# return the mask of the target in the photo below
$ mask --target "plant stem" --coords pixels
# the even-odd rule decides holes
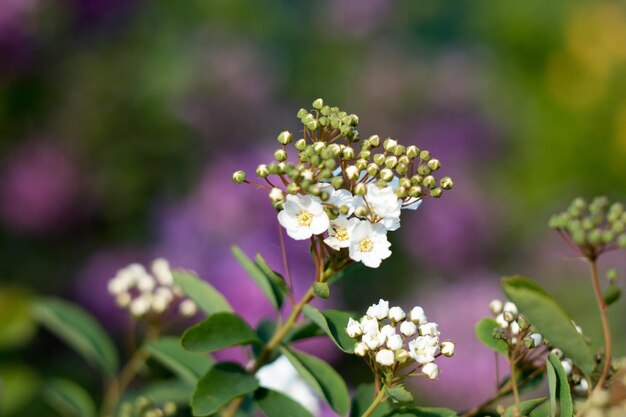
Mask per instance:
[[[369,417],[375,410],[380,404],[383,400],[385,395],[385,391],[383,386],[378,392],[378,393],[371,404],[365,412],[363,413],[361,417]]]
[[[592,273],[592,282],[597,303],[599,308],[602,325],[604,336],[605,351],[604,366],[600,377],[596,385],[595,389],[603,389],[608,376],[612,358],[612,350],[611,331],[607,313],[607,307],[602,294],[597,267],[597,263],[595,259],[589,259]]]
[[[513,413],[514,416],[520,416],[519,406],[520,402],[520,398],[517,380],[515,360],[511,360],[511,374],[510,379],[515,403],[515,407]]]
[[[143,345],[137,349],[115,378],[109,385],[104,395],[100,415],[102,417],[108,417],[112,416],[121,396],[143,366],[150,355],[146,347],[146,342],[154,340],[158,337],[159,330],[153,326],[149,326]]]

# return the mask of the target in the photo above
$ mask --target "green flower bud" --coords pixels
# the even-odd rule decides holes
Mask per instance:
[[[378,147],[380,144],[380,139],[378,135],[373,135],[369,137],[368,140],[372,147]]]
[[[349,213],[350,209],[350,207],[346,205],[341,205],[339,208],[340,213],[345,216],[346,215]]]
[[[422,181],[422,185],[428,188],[434,188],[436,185],[436,181],[434,177],[430,175],[427,175]]]
[[[613,224],[611,228],[611,231],[616,234],[620,234],[624,232],[626,229],[625,225],[622,221],[618,221]]]
[[[406,148],[406,154],[409,158],[413,159],[417,157],[420,151],[418,147],[413,145],[411,145]]]
[[[348,179],[352,180],[356,180],[358,179],[360,174],[360,171],[356,166],[352,165],[347,167],[346,166],[345,173]]]
[[[326,169],[333,170],[336,166],[337,162],[333,159],[328,159],[324,161],[324,166]]]
[[[257,176],[261,178],[265,178],[269,175],[269,171],[267,165],[265,164],[261,164],[257,166],[256,172]]]
[[[451,178],[449,177],[443,177],[440,181],[440,186],[445,190],[449,190],[453,188],[454,184]]]
[[[371,150],[371,144],[368,139],[365,139],[361,144],[361,150],[363,151],[367,150],[367,151]]]
[[[351,126],[352,126],[352,120],[350,116],[346,116],[341,119],[342,125]]]
[[[307,129],[311,130],[309,131],[314,131],[318,129],[320,126],[319,122],[316,120],[314,120],[307,123],[306,124]]]
[[[332,177],[333,175],[331,170],[329,169],[323,169],[320,173],[321,177],[324,179],[328,179]]]
[[[327,150],[330,151],[331,155],[336,158],[337,157],[340,155],[341,151],[341,147],[337,144],[330,144],[327,146]]]
[[[595,230],[590,231],[588,235],[588,239],[591,244],[593,245],[597,245],[601,243],[602,239],[602,231],[598,229],[593,229]]]
[[[312,185],[308,187],[307,191],[311,194],[315,196],[319,196],[321,193],[321,189],[316,185]]]
[[[319,122],[322,127],[325,127],[329,125],[330,124],[330,120],[326,117],[322,116],[321,118],[320,116]]]
[[[328,119],[330,119],[330,124],[333,129],[337,129],[341,127],[341,122],[336,116],[332,116]]]
[[[280,133],[277,138],[278,142],[284,145],[288,144],[292,142],[293,138],[291,133],[287,131],[284,131]]]
[[[302,138],[297,141],[296,140],[295,146],[297,150],[302,151],[306,148],[307,144],[306,145],[306,140],[303,138]]]
[[[346,137],[350,135],[352,131],[352,127],[348,125],[342,125],[342,127],[340,129],[341,134]]]
[[[612,231],[608,230],[606,230],[602,232],[602,241],[603,243],[608,245],[609,244],[614,240],[615,236],[615,235]]]
[[[331,113],[330,107],[326,105],[325,105],[321,108],[320,112],[322,115],[327,116]]]
[[[246,178],[246,175],[244,171],[240,170],[236,171],[235,171],[232,176],[232,179],[235,183],[240,184],[244,182]]]
[[[392,152],[395,154],[393,155],[399,156],[397,157],[404,155],[405,151],[406,151],[406,147],[403,145],[398,144]]]
[[[401,178],[400,178],[399,182],[399,186],[402,187],[407,188],[407,189],[411,187],[411,181],[407,178],[403,178],[405,177]]]
[[[301,107],[297,113],[298,120],[299,119],[301,119],[308,114],[308,111],[306,109],[302,108]]]
[[[399,163],[396,167],[396,171],[400,176],[405,175],[408,171],[408,165],[401,163]]]
[[[433,171],[434,171],[438,170],[441,166],[441,164],[439,160],[437,159],[432,159],[428,161],[428,167]]]
[[[410,197],[413,198],[417,198],[421,196],[422,194],[422,190],[420,186],[414,186],[410,187],[408,192]]]
[[[384,165],[386,158],[384,154],[380,153],[376,154],[375,154],[373,158],[374,163],[375,163],[379,166],[380,166]]]
[[[354,188],[354,194],[361,196],[362,196],[366,195],[367,191],[367,189],[366,185],[362,183],[358,183]]]
[[[421,160],[426,162],[430,160],[430,152],[426,150],[422,150],[419,155]]]
[[[351,125],[353,126],[357,126],[359,123],[359,118],[356,114],[352,114],[350,115],[351,121]]]
[[[270,173],[270,174],[274,175],[279,173],[279,168],[277,163],[271,163],[268,165],[268,169]]]
[[[417,170],[418,174],[424,176],[426,176],[430,174],[431,173],[431,169],[426,165],[420,165]]]
[[[313,285],[313,291],[315,296],[319,298],[325,299],[329,298],[330,294],[330,290],[328,284],[324,282],[315,282]]]
[[[300,191],[300,187],[295,183],[289,183],[287,186],[287,190],[289,194],[296,194]]]
[[[393,153],[394,152],[396,147],[397,147],[397,141],[391,138],[386,138],[383,144],[383,149],[384,147],[385,151]]]
[[[340,177],[333,177],[330,181],[331,185],[336,189],[340,189],[343,184],[343,179]]]
[[[572,239],[577,245],[581,246],[585,244],[586,242],[586,236],[584,231],[582,230],[575,230],[572,234]]]
[[[611,268],[606,272],[606,276],[609,281],[612,282],[616,282],[619,277],[619,273],[617,269],[615,268]]]
[[[405,362],[409,359],[410,355],[408,351],[404,349],[399,349],[394,352],[395,359],[397,362],[401,364]]]
[[[283,190],[279,188],[275,187],[270,191],[269,196],[270,200],[274,202],[279,202],[284,201],[285,198]]]
[[[342,154],[342,158],[346,160],[350,160],[355,158],[355,152],[353,148],[351,147],[345,147],[343,150]]]
[[[312,105],[314,109],[320,110],[323,108],[324,104],[323,99],[319,98],[314,101],[313,101]]]
[[[359,157],[363,159],[369,160],[369,159],[371,155],[371,151],[367,150],[361,150],[360,154],[359,152]]]
[[[314,151],[318,154],[319,154],[326,149],[326,145],[324,142],[318,141],[319,142],[315,142],[312,146]]]
[[[407,197],[408,196],[408,192],[406,188],[402,187],[398,187],[395,191],[396,196],[401,199],[403,199]]]
[[[421,185],[423,178],[423,176],[419,175],[415,175],[410,179],[412,185]]]
[[[443,192],[442,188],[438,187],[435,188],[434,188],[430,191],[430,195],[435,198],[440,198],[443,193]]]
[[[369,165],[368,163],[367,170],[368,174],[374,177],[379,173],[379,166],[374,163],[370,163]]]
[[[369,213],[369,211],[367,207],[365,206],[360,206],[355,209],[355,215],[358,217],[364,217],[368,215]]]
[[[366,170],[368,164],[367,160],[363,159],[359,159],[355,161],[355,166],[361,170]]]
[[[394,169],[398,162],[397,157],[393,156],[390,156],[385,159],[385,166],[390,169]]]
[[[403,155],[398,158],[398,163],[403,163],[401,164],[409,165],[411,161],[406,155]]]
[[[323,191],[319,194],[319,198],[324,202],[328,201],[330,197],[329,193],[325,191]]]
[[[393,178],[393,173],[390,169],[386,168],[380,171],[380,178],[386,182],[390,182]]]
[[[279,149],[274,152],[274,157],[277,161],[281,162],[286,160],[287,158],[287,154],[285,150],[283,149]]]
[[[618,239],[618,243],[619,247],[624,248],[626,248],[626,234],[621,234]]]

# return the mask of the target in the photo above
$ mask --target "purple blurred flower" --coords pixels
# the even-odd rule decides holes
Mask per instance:
[[[321,14],[324,16],[330,16],[331,23],[334,27],[330,33],[334,33],[351,36],[355,38],[361,38],[370,34],[374,31],[386,21],[389,14],[389,0],[331,0],[329,4],[329,12]]]
[[[19,144],[4,162],[3,172],[0,178],[0,218],[9,227],[19,232],[34,233],[43,233],[58,229],[74,218],[81,191],[80,172],[69,154],[52,143],[41,141]],[[81,204],[81,210],[85,207]]]

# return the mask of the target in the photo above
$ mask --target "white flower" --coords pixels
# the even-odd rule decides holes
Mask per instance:
[[[142,316],[148,312],[151,306],[152,302],[152,295],[149,293],[145,293],[131,301],[129,308],[132,315],[136,317]]]
[[[128,307],[132,300],[130,293],[126,292],[122,292],[118,294],[117,294],[115,298],[116,303],[119,307],[124,308]]]
[[[489,308],[494,315],[500,314],[501,313],[503,309],[503,302],[497,299],[493,299],[489,304]]]
[[[385,227],[379,223],[373,224],[368,221],[360,221],[352,232],[349,248],[349,255],[351,259],[358,262],[360,261],[365,265],[372,268],[377,268],[383,260],[391,255],[389,248],[391,245],[387,239]]]
[[[431,336],[436,337],[440,335],[440,332],[438,331],[438,327],[437,323],[429,322],[431,323],[426,323],[419,326],[419,331],[420,335],[425,336]]]
[[[588,393],[589,385],[586,379],[581,379],[579,383],[575,385],[574,386],[573,388],[576,393],[580,395],[584,395]]]
[[[153,261],[152,266],[152,272],[154,276],[161,285],[167,286],[171,286],[173,283],[173,276],[170,267],[169,263],[166,259],[158,258]]]
[[[428,363],[422,367],[422,373],[429,379],[433,380],[437,378],[439,374],[439,368],[436,364],[432,363]]]
[[[406,313],[400,307],[396,306],[389,308],[389,317],[392,321],[397,322],[399,322],[405,319],[406,315]]]
[[[370,183],[367,187],[367,192],[365,199],[372,213],[370,213],[382,219],[381,223],[385,226],[387,230],[392,231],[397,230],[400,226],[400,219],[402,204],[402,200],[397,197],[394,190],[391,186],[380,188],[375,184]]]
[[[354,196],[349,190],[343,189],[335,190],[331,184],[327,183],[320,183],[316,184],[321,191],[329,193],[329,198],[327,202],[337,207],[337,210],[343,206],[348,207],[348,211],[344,216],[349,217],[354,211]]]
[[[336,250],[349,247],[350,245],[350,238],[353,231],[360,221],[356,218],[347,219],[346,217],[341,216],[330,222],[330,226],[328,229],[328,237],[324,241],[327,245]]]
[[[572,361],[568,358],[562,360],[561,363],[566,375],[570,375],[572,371],[573,367],[573,365]]]
[[[423,324],[427,322],[427,318],[422,307],[418,306],[415,306],[410,312],[410,320],[415,323],[418,324]]]
[[[399,335],[395,334],[387,337],[387,343],[386,343],[388,348],[394,351],[402,348],[404,343],[402,337]]]
[[[364,334],[374,332],[378,332],[379,330],[379,325],[378,321],[374,318],[366,316],[365,316],[361,319],[361,323],[362,333]]]
[[[269,194],[269,197],[271,201],[276,202],[283,201],[285,197],[284,191],[281,188],[273,187]]]
[[[438,348],[438,342],[436,338],[429,336],[420,336],[415,339],[409,342],[408,346],[409,348],[409,353],[412,359],[421,364],[432,362],[435,360],[435,355]]]
[[[363,332],[363,330],[361,326],[358,321],[356,321],[351,318],[349,318],[349,319],[346,330],[349,336],[349,337],[354,338],[361,335]]]
[[[170,300],[168,297],[161,294],[156,294],[156,292],[152,298],[151,307],[152,311],[158,314],[163,313],[169,306]]]
[[[362,342],[365,343],[367,347],[371,350],[377,349],[379,347],[385,344],[386,336],[380,332],[376,331],[376,332],[365,333],[362,338]]]
[[[349,165],[345,170],[346,177],[352,180],[356,180],[359,178],[360,170],[355,166],[353,165]]]
[[[417,327],[415,323],[409,321],[405,321],[401,323],[400,327],[400,331],[403,335],[407,336],[411,336],[417,333]]]
[[[510,323],[510,330],[512,335],[518,335],[521,330],[521,329],[517,321],[514,321]]]
[[[259,381],[259,385],[265,388],[277,391],[291,398],[302,405],[314,415],[318,415],[320,411],[320,405],[318,400],[313,392],[309,387],[286,357],[282,356],[270,364],[263,366],[255,375]]]
[[[393,351],[386,349],[381,349],[376,355],[376,362],[377,362],[381,365],[386,366],[390,366],[394,365],[395,361],[395,356]]]
[[[278,214],[279,223],[286,229],[288,235],[295,240],[304,240],[309,238],[313,235],[317,235],[325,232],[328,228],[330,224],[329,218],[320,202],[317,198],[307,195],[288,195],[283,209]]]
[[[451,357],[454,355],[455,351],[455,347],[454,343],[447,341],[441,344],[441,354],[447,357]]]
[[[495,320],[499,327],[505,329],[509,326],[509,322],[508,322],[504,319],[504,315],[501,313],[496,316]]]
[[[395,327],[391,326],[392,325],[387,324],[381,329],[381,333],[382,333],[388,338],[391,336],[396,335],[396,331]]]
[[[354,353],[357,355],[362,357],[366,355],[368,350],[369,350],[366,344],[362,342],[358,342],[355,346]]]
[[[389,302],[382,299],[380,299],[378,304],[374,304],[369,307],[366,313],[367,317],[376,318],[377,320],[381,320],[385,319],[388,315],[389,309]]]
[[[141,276],[137,278],[137,288],[142,292],[150,292],[156,287],[156,283],[154,278],[150,275],[146,273]]]
[[[518,314],[518,310],[515,304],[509,301],[508,301],[504,303],[503,310],[504,312],[508,312],[515,316],[516,315]]]
[[[533,345],[533,347],[537,347],[541,345],[543,342],[543,338],[541,334],[537,333],[533,333],[529,335],[529,336],[532,341]]]
[[[179,306],[179,311],[182,316],[186,317],[190,317],[194,316],[197,312],[197,308],[196,303],[189,299],[185,299]]]

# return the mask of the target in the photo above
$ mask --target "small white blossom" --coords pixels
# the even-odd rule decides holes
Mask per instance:
[[[355,346],[354,353],[355,351],[355,354],[362,357],[366,355],[369,349],[367,345],[363,342],[358,342]]]
[[[390,366],[394,365],[395,361],[395,356],[393,351],[386,349],[381,349],[376,355],[376,362],[384,366]]]
[[[388,324],[387,324],[381,329],[381,333],[383,333],[388,339],[391,335],[392,336],[397,334],[395,327]]]
[[[533,347],[537,347],[541,345],[543,342],[543,338],[541,334],[537,333],[533,333],[529,335],[529,336],[533,343]]]
[[[355,197],[351,192],[345,189],[341,189],[335,190],[331,184],[327,183],[318,183],[317,185],[321,191],[328,193],[329,197],[327,203],[334,205],[338,209],[345,205],[348,209],[348,212],[343,215],[349,217],[354,211],[354,201]]]
[[[503,317],[506,322],[511,323],[515,320],[515,316],[512,312],[508,311],[505,310],[502,314]]]
[[[503,310],[504,312],[508,312],[515,316],[518,314],[518,310],[515,304],[509,301],[508,301],[504,303]]]
[[[568,358],[567,358],[563,360],[562,359],[561,363],[566,375],[570,375],[572,371],[573,367],[573,362]]]
[[[510,323],[510,330],[512,335],[517,335],[520,333],[521,329],[517,321],[514,321]]]
[[[439,368],[436,364],[432,363],[428,363],[422,367],[422,372],[427,378],[432,380],[437,379],[437,378],[439,374]]]
[[[369,216],[373,221],[378,220],[389,231],[397,230],[400,226],[400,219],[402,204],[402,200],[397,197],[394,190],[391,186],[380,188],[375,184],[368,184],[367,189],[367,193],[365,197],[355,197],[355,206],[367,206],[370,210]]]
[[[401,307],[396,306],[389,308],[389,318],[394,322],[399,322],[405,319],[406,315],[406,314]]]
[[[362,340],[370,350],[374,350],[379,347],[384,345],[386,340],[386,336],[379,332],[364,333]]]
[[[503,314],[501,313],[496,316],[495,320],[499,327],[504,329],[508,328],[509,324],[504,318]]]
[[[360,222],[357,218],[352,218],[348,219],[342,216],[341,216],[331,221],[328,230],[328,237],[324,239],[324,243],[336,250],[340,250],[342,248],[348,248],[350,245],[350,239],[353,231]]]
[[[402,337],[400,335],[394,334],[396,335],[387,336],[387,347],[392,350],[394,351],[402,348],[404,344],[403,341]]]
[[[494,315],[500,314],[502,312],[504,304],[498,299],[493,299],[489,304],[489,308]]]
[[[378,321],[374,318],[366,316],[365,316],[361,319],[361,323],[362,333],[364,334],[368,333],[377,332],[379,331],[379,325]]]
[[[131,301],[129,308],[132,315],[136,317],[142,316],[148,312],[151,306],[152,298],[151,293],[145,293]]]
[[[172,273],[170,268],[169,263],[166,259],[158,258],[153,261],[152,266],[152,272],[157,281],[162,285],[171,286],[174,282]]]
[[[437,323],[429,322],[430,323],[426,323],[419,326],[419,331],[420,335],[425,336],[429,336],[438,337],[440,334]]]
[[[348,324],[346,330],[349,336],[349,337],[354,338],[359,336],[364,333],[360,323],[356,321],[351,318],[349,318]]]
[[[155,313],[159,314],[164,312],[169,306],[170,301],[167,297],[162,295],[155,294],[152,298],[151,305],[151,310]]]
[[[409,348],[409,353],[412,359],[421,364],[432,362],[435,360],[435,355],[437,351],[438,347],[438,340],[431,336],[420,336],[415,339],[409,342],[408,346]]]
[[[375,318],[378,320],[382,320],[387,318],[389,310],[389,302],[382,299],[380,299],[378,304],[374,304],[369,307],[366,313],[367,317]]]
[[[283,201],[285,197],[284,191],[281,188],[273,187],[269,194],[269,197],[271,201],[276,202]]]
[[[422,307],[418,306],[415,306],[410,312],[410,320],[415,323],[418,324],[423,324],[427,322],[427,319],[424,311]]]
[[[188,299],[182,302],[179,306],[179,311],[183,317],[190,317],[194,316],[197,312],[197,305],[192,300]]]
[[[150,275],[146,273],[145,274],[138,278],[136,284],[139,291],[144,292],[150,292],[156,287],[156,283],[154,278]]]
[[[412,336],[417,333],[417,327],[415,323],[409,321],[405,321],[401,323],[400,327],[400,331],[403,335],[408,336]]]
[[[346,166],[345,173],[347,177],[348,178],[352,180],[357,180],[359,177],[360,170],[355,166],[351,165],[347,167]]]
[[[329,228],[330,223],[329,219],[318,198],[308,195],[288,195],[283,209],[278,214],[279,223],[286,229],[288,235],[295,240],[302,240],[309,239],[311,236],[323,233]]]
[[[119,307],[124,308],[128,307],[132,300],[130,293],[126,292],[122,292],[118,294],[115,296],[116,303]]]
[[[573,389],[576,393],[580,395],[584,395],[588,393],[589,385],[586,379],[581,379],[579,383],[575,385],[574,385]]]
[[[455,347],[454,343],[447,341],[442,343],[440,347],[442,355],[443,355],[447,357],[451,357],[454,355],[455,351]]]
[[[352,260],[363,263],[367,267],[376,268],[381,265],[382,260],[387,258],[392,254],[389,248],[391,245],[387,239],[385,227],[379,223],[372,224],[368,221],[360,221],[352,232],[349,248],[349,255]]]

